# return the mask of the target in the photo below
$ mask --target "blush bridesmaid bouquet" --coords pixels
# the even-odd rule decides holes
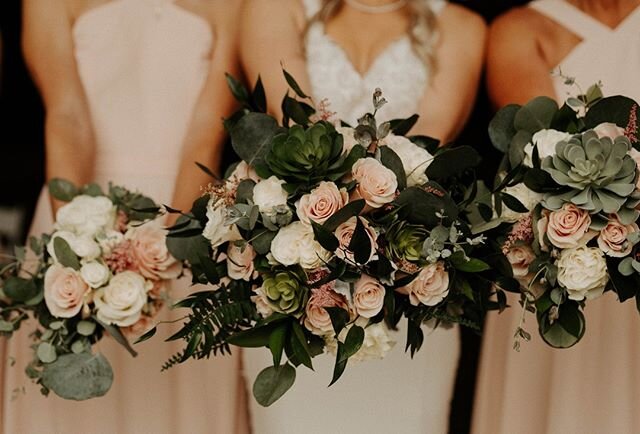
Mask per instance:
[[[37,322],[35,330],[30,336],[35,355],[26,368],[27,376],[41,386],[41,392],[45,395],[52,391],[64,399],[81,400],[102,396],[109,390],[113,380],[112,368],[104,355],[93,352],[92,346],[108,334],[135,356],[135,352],[128,343],[127,336],[141,334],[148,329],[153,318],[162,305],[164,284],[182,274],[182,264],[171,256],[166,247],[165,230],[155,223],[141,224],[158,216],[161,211],[151,199],[112,184],[106,194],[95,184],[78,188],[66,180],[56,179],[49,183],[50,194],[58,200],[68,202],[57,211],[53,233],[31,238],[29,248],[18,248],[14,259],[0,270],[0,333],[10,337],[32,316]]]
[[[515,348],[519,349],[520,339],[529,340],[531,336],[523,328],[525,310],[535,312],[539,333],[548,345],[558,348],[571,347],[583,338],[586,328],[584,306],[612,290],[621,302],[634,298],[640,307],[640,234],[638,222],[640,200],[638,106],[636,102],[622,96],[603,98],[598,84],[579,97],[571,98],[561,107],[547,97],[538,97],[523,106],[511,105],[500,110],[490,124],[489,131],[494,145],[506,154],[497,182],[503,189],[500,200],[494,201],[497,217],[492,224],[501,224],[497,232],[504,252],[512,265],[513,274],[522,284],[514,290],[521,293],[523,316],[515,336]]]
[[[497,274],[493,267],[509,269],[507,259],[480,234],[473,234],[466,216],[478,193],[473,169],[480,161],[479,155],[470,147],[438,149],[437,141],[421,136],[406,136],[418,116],[378,124],[376,114],[387,103],[378,89],[372,96],[372,112],[364,115],[353,128],[337,121],[324,101],[318,111],[291,76],[284,74],[295,96],[286,96],[282,104],[284,115],[282,125],[265,111],[266,103],[260,79],[251,93],[229,76],[230,88],[244,108],[226,122],[234,150],[243,160],[229,168],[226,177],[211,184],[189,212],[183,214],[168,235],[168,249],[191,269],[194,283],[212,285],[210,289],[193,294],[176,305],[190,310],[181,329],[167,340],[185,340],[185,349],[165,363],[164,369],[192,358],[199,359],[228,352],[231,346],[269,348],[274,362],[257,376],[252,392],[260,405],[270,406],[293,385],[299,365],[313,369],[313,357],[328,352],[336,358],[331,385],[341,377],[349,361],[383,358],[395,343],[388,333],[403,317],[407,319],[407,348],[412,355],[423,346],[423,325],[460,324],[478,329],[487,309],[494,307],[489,301]],[[153,336],[155,328],[141,338]]]

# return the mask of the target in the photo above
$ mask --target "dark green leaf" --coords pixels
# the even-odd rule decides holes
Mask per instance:
[[[436,155],[431,163],[426,169],[425,173],[429,179],[439,181],[454,177],[460,176],[468,170],[476,167],[481,163],[481,158],[478,152],[473,148],[469,146],[462,146],[448,149]]]
[[[288,323],[281,323],[273,329],[269,336],[268,345],[273,357],[274,366],[280,366],[280,364],[284,348],[285,340],[287,335],[288,327]]]
[[[266,113],[267,107],[265,92],[265,90],[260,76],[259,75],[257,81],[252,93],[251,98],[252,105],[254,110],[262,113]]]
[[[404,136],[408,134],[408,133],[418,120],[420,115],[415,114],[405,119],[394,119],[390,121],[391,128],[391,132],[396,135]]]
[[[296,370],[289,363],[278,367],[271,366],[266,368],[258,374],[253,386],[253,394],[257,402],[264,407],[270,406],[286,393],[295,382]]]
[[[357,221],[356,226],[352,235],[348,248],[354,255],[354,260],[360,264],[365,264],[370,259],[373,247],[368,234],[360,217],[356,217]]]
[[[249,200],[253,200],[253,190],[256,184],[253,180],[247,179],[241,181],[237,188],[236,193],[236,204],[246,204]]]
[[[587,129],[591,129],[604,122],[611,122],[623,128],[627,126],[633,107],[638,103],[627,97],[618,95],[601,99],[588,110],[585,119],[585,125]]]
[[[485,271],[490,269],[490,266],[485,262],[479,259],[474,258],[470,258],[467,262],[463,258],[459,260],[452,260],[452,262],[455,268],[460,271],[473,273]],[[452,254],[452,259],[455,257]]]
[[[98,320],[97,318],[94,318],[95,321],[102,326],[105,330],[115,341],[126,349],[133,357],[137,357],[137,352],[133,349],[127,339],[123,334],[119,327],[112,324],[108,324]]]
[[[156,328],[155,326],[135,340],[133,344],[138,344],[143,342],[151,338],[155,335],[157,331],[157,326]]]
[[[213,173],[213,171],[203,164],[199,163],[200,162],[195,162],[196,166],[203,172],[211,177],[216,180],[221,180],[221,178],[217,175]]]
[[[309,97],[302,91],[302,90],[296,81],[291,74],[290,74],[285,70],[283,68],[283,73],[287,82],[289,86],[299,97],[305,99]]]
[[[59,178],[55,178],[50,180],[48,184],[49,194],[54,198],[66,202],[70,202],[73,198],[79,194],[78,188],[72,183],[64,179]]]
[[[514,125],[515,116],[521,107],[522,106],[511,104],[504,107],[498,111],[489,124],[488,130],[489,136],[494,147],[502,153],[507,153],[511,141],[516,132]]]
[[[315,237],[319,244],[325,249],[330,252],[334,252],[339,246],[338,240],[334,234],[328,230],[323,226],[316,223],[312,221],[312,226]]]
[[[233,148],[237,155],[250,165],[264,164],[264,159],[270,149],[272,140],[278,130],[278,125],[276,120],[272,117],[266,114],[260,113],[248,113],[243,117],[231,128],[230,135]]]
[[[507,207],[513,211],[520,213],[525,213],[529,211],[520,201],[520,200],[513,196],[507,193],[502,192],[501,195],[502,200]]]
[[[516,130],[524,130],[532,134],[543,129],[549,128],[552,120],[558,110],[558,106],[555,100],[545,96],[541,96],[533,99],[519,109],[514,118],[514,126]]]
[[[2,289],[6,296],[17,302],[25,302],[32,299],[37,296],[40,290],[33,280],[29,280],[13,276],[11,276],[5,280]]]
[[[301,325],[297,322],[292,322],[292,332],[290,336],[290,345],[295,359],[313,371],[310,350],[307,343],[307,340]]]
[[[61,237],[55,237],[53,241],[53,245],[56,258],[61,265],[77,270],[76,271],[80,269],[80,263],[77,255],[73,251],[66,240]]]
[[[358,352],[362,345],[365,336],[365,332],[363,328],[355,325],[353,325],[349,330],[345,339],[341,356],[340,362],[346,361],[350,357],[354,355]]]
[[[248,103],[249,95],[248,97],[248,92],[244,85],[240,81],[236,79],[230,74],[225,74],[227,84],[233,95],[239,102],[244,103]]]
[[[337,307],[325,307],[325,309],[328,313],[330,317],[336,336],[340,335],[339,334],[349,321],[350,317],[348,312],[344,309]]]
[[[271,243],[277,234],[277,232],[264,229],[265,230],[260,231],[258,235],[253,238],[252,244],[257,254],[262,255],[269,253],[271,247]]]
[[[397,181],[398,185],[398,189],[402,191],[406,188],[407,181],[405,172],[403,164],[400,158],[392,149],[387,146],[383,146],[379,148],[380,152],[380,159],[382,164],[393,172],[396,176]],[[415,170],[424,170],[424,167],[417,169]]]
[[[344,348],[344,344],[338,341],[338,346],[332,379],[329,386],[335,384],[345,371],[348,359],[343,357]]]
[[[332,232],[341,224],[348,220],[351,217],[359,215],[364,208],[366,202],[362,199],[358,199],[349,203],[339,210],[328,219],[323,225],[326,229]]]

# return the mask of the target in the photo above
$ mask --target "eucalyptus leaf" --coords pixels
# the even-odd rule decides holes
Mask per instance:
[[[55,237],[53,241],[53,245],[56,258],[62,266],[71,268],[77,271],[80,269],[80,263],[77,255],[73,251],[67,241],[61,237]]]
[[[260,113],[248,113],[243,117],[231,128],[230,135],[233,148],[237,155],[250,165],[264,164],[264,159],[270,149],[272,140],[278,130],[278,125],[276,120],[272,117],[266,114]]]
[[[36,297],[41,290],[35,283],[33,280],[20,278],[21,277],[11,276],[4,281],[4,285],[2,286],[2,290],[7,297],[17,302],[25,302]]]
[[[61,355],[55,362],[45,365],[42,375],[42,384],[64,399],[77,400],[84,400],[105,395],[113,384],[113,371],[107,359],[101,354],[92,355],[86,352],[78,354],[69,354]]]
[[[76,329],[79,334],[83,336],[91,336],[95,331],[96,327],[96,323],[91,321],[89,321],[83,320],[77,323]]]
[[[498,111],[489,124],[488,130],[489,136],[494,147],[502,153],[507,153],[510,144],[513,137],[517,132],[514,126],[514,122],[515,116],[521,106],[513,104],[504,107]]]
[[[520,108],[515,115],[514,120],[514,126],[516,130],[524,130],[532,134],[543,129],[549,128],[555,115],[558,110],[558,106],[555,100],[545,96],[541,96],[533,99]]]
[[[55,346],[50,343],[46,342],[41,342],[38,346],[36,352],[37,357],[41,362],[46,364],[54,362],[57,358],[57,354]]]
[[[79,194],[78,188],[72,183],[64,179],[58,178],[54,178],[48,182],[49,194],[54,198],[66,202],[70,202],[73,198]]]
[[[291,387],[295,383],[296,371],[289,363],[278,367],[271,366],[264,369],[257,376],[253,386],[253,394],[257,402],[265,408],[271,405],[284,395]]]

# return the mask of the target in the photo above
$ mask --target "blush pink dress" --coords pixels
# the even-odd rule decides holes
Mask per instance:
[[[147,194],[160,203],[169,203],[172,197],[181,155],[181,148],[193,110],[208,73],[214,41],[212,29],[207,21],[167,0],[115,0],[89,10],[74,23],[73,32],[77,67],[89,104],[97,145],[95,180],[104,186],[110,181]],[[111,391],[104,397],[82,402],[64,401],[53,394],[48,398],[42,397],[37,387],[24,374],[23,369],[32,356],[27,336],[28,326],[19,335],[6,342],[6,354],[3,360],[15,360],[15,365],[6,362],[2,373],[4,402],[0,414],[0,428],[5,434],[22,433],[91,434],[106,433],[222,433],[245,432],[240,404],[243,400],[238,356],[183,364],[161,374],[160,369],[163,362],[182,347],[182,343],[165,343],[161,336],[169,336],[170,328],[161,328],[157,337],[137,346],[139,357],[133,358],[110,338],[103,339],[95,349],[106,355],[114,368],[115,380]],[[37,234],[52,231],[52,220],[47,192],[42,193],[31,232]],[[164,318],[177,318],[183,313],[164,310]],[[185,281],[178,290],[180,296],[191,291]]]
[[[607,292],[602,298],[587,303],[585,310],[587,325],[585,337],[571,349],[555,350],[546,346],[538,335],[535,317],[531,313],[526,316],[525,329],[532,334],[532,342],[522,342],[520,353],[512,350],[513,336],[522,312],[514,296],[510,301],[512,308],[499,315],[490,315],[485,331],[479,379],[475,402],[473,429],[474,434],[554,434],[603,433],[630,434],[640,432],[640,320],[634,300],[619,304],[615,293]],[[639,101],[640,95],[640,8],[635,9],[616,29],[611,29],[563,0],[536,0],[530,6],[583,39],[559,65],[564,75],[574,77],[583,89],[601,80],[605,95],[623,94]],[[557,101],[564,102],[570,90],[559,76],[554,81]]]

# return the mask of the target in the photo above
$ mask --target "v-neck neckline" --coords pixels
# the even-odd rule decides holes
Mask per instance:
[[[564,0],[565,4],[574,9],[576,13],[580,14],[586,19],[592,22],[597,26],[601,27],[605,31],[608,33],[616,33],[624,29],[628,24],[628,23],[633,21],[634,17],[640,14],[640,5],[639,5],[625,16],[615,27],[611,27],[581,9],[568,1]]]

